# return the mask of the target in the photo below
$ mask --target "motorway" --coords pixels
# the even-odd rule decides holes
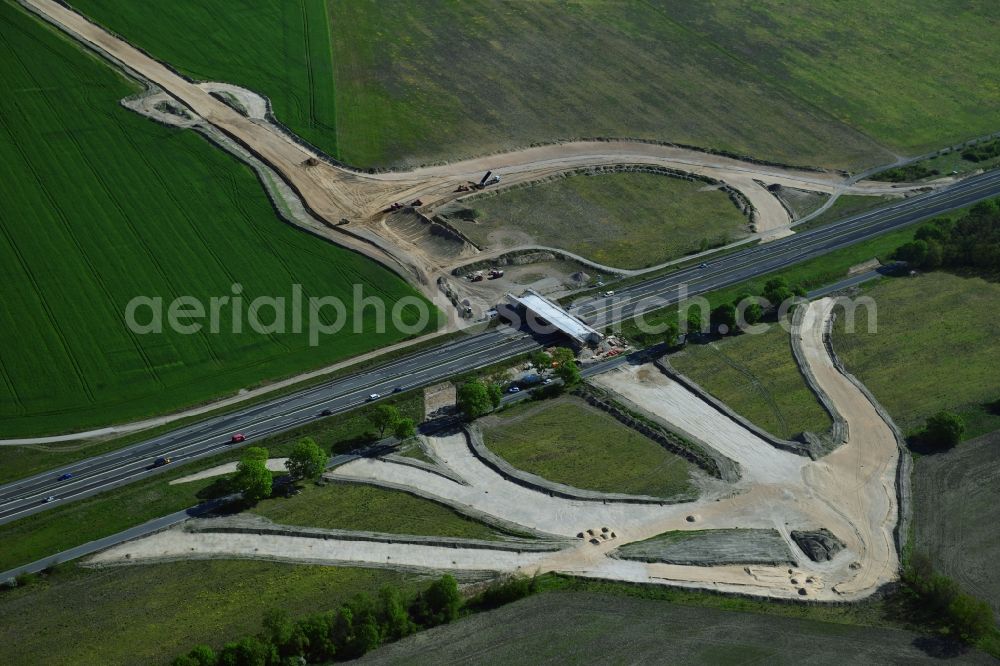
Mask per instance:
[[[529,334],[501,327],[454,341],[364,371],[253,406],[216,416],[102,455],[0,486],[0,524],[142,479],[230,448],[230,435],[242,432],[251,443],[324,417],[324,410],[336,414],[364,405],[370,393],[391,394],[424,386],[540,348],[542,342]],[[703,267],[687,268],[621,288],[613,298],[589,298],[574,306],[573,312],[599,327],[678,301],[683,294],[691,296],[730,286],[873,237],[1000,194],[1000,170],[960,181],[948,188],[905,199],[897,203],[818,228],[720,257]],[[171,457],[174,463],[160,468],[151,467],[155,457]],[[60,475],[73,474],[69,480],[59,481]]]

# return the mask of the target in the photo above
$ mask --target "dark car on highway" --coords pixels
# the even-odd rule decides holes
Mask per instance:
[[[69,479],[73,477],[72,473],[65,473],[61,475],[58,478],[59,481],[64,481]]]

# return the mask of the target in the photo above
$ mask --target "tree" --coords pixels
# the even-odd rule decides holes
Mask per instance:
[[[367,610],[361,613],[355,625],[354,639],[351,652],[353,656],[360,656],[378,647],[382,641],[381,631],[378,623],[373,613]]]
[[[173,666],[214,666],[219,662],[216,654],[212,648],[206,645],[200,645],[193,648],[188,654],[177,657],[171,662]]]
[[[335,625],[335,617],[333,613],[319,613],[307,617],[296,622],[304,637],[306,649],[304,655],[310,663],[325,663],[335,656],[337,652],[336,637],[334,633]]]
[[[685,321],[686,328],[684,332],[688,334],[697,333],[702,333],[706,331],[709,322],[705,320],[705,308],[700,307],[696,309],[690,307],[687,311]]]
[[[567,389],[574,387],[581,381],[581,374],[578,366],[575,360],[569,360],[559,365],[555,372],[556,376],[562,381],[564,387]]]
[[[789,286],[786,280],[781,277],[771,278],[765,285],[763,292],[763,296],[773,308],[778,309],[784,302],[793,297],[795,293]]]
[[[735,333],[737,330],[737,319],[736,308],[731,304],[727,303],[719,306],[712,311],[711,316],[712,327],[720,334]]]
[[[556,365],[555,375],[562,380],[565,388],[570,388],[576,385],[581,379],[579,368],[576,362],[576,357],[573,350],[565,347],[558,347],[553,350],[552,355],[553,361]]]
[[[269,458],[269,453],[267,449],[262,447],[252,446],[244,450],[242,458],[245,459],[255,459],[265,461]]]
[[[543,351],[538,351],[532,355],[531,360],[534,366],[540,370],[542,369],[551,367],[552,359],[551,355]]]
[[[472,380],[461,385],[457,392],[457,405],[467,418],[474,419],[484,415],[492,410],[492,403],[486,386],[481,382],[477,380]]]
[[[426,598],[432,624],[444,624],[456,619],[461,605],[461,598],[459,593],[456,579],[450,575],[446,574],[431,584],[426,591]]]
[[[240,642],[226,644],[219,656],[218,663],[227,666],[265,666],[278,661],[274,645],[266,644],[256,637],[244,637]]]
[[[264,632],[263,637],[269,640],[277,649],[281,657],[291,657],[303,655],[308,645],[308,641],[300,625],[292,621],[284,611],[277,609],[272,609],[265,613],[263,621]]]
[[[575,354],[572,349],[564,347],[558,347],[553,350],[552,355],[553,361],[559,365],[562,365],[566,363],[575,362]]]
[[[188,656],[191,657],[198,666],[214,666],[217,660],[217,656],[213,649],[207,645],[199,645],[192,649]]]
[[[664,342],[668,348],[673,348],[678,346],[681,340],[679,328],[674,322],[668,323],[664,332]]]
[[[328,457],[318,444],[310,438],[305,438],[297,443],[289,455],[286,466],[291,476],[295,479],[318,479],[325,469]]]
[[[922,240],[916,240],[904,244],[898,247],[893,254],[894,258],[914,266],[922,266],[928,254],[928,245],[926,241]]]
[[[456,580],[451,576],[446,574],[434,582],[425,590],[418,594],[411,605],[410,614],[419,625],[426,628],[449,622],[457,617],[461,602]]]
[[[941,242],[934,240],[926,240],[927,250],[926,256],[920,266],[923,270],[928,271],[934,270],[942,266],[944,259],[944,250]]]
[[[958,444],[965,429],[965,424],[961,417],[956,414],[946,411],[941,411],[928,419],[921,437],[925,442],[939,449],[949,449]]]
[[[387,404],[381,404],[368,411],[367,416],[369,420],[378,430],[380,438],[384,437],[386,430],[391,428],[400,418],[400,412],[395,406]]]
[[[351,608],[345,605],[336,614],[332,620],[332,624],[328,634],[332,639],[336,651],[347,653],[354,640],[354,614]]]
[[[488,398],[493,409],[495,409],[500,406],[503,396],[503,390],[501,384],[494,382],[485,383]]]
[[[267,449],[262,449],[266,457],[260,458],[257,454],[245,455],[237,465],[237,470],[232,480],[232,487],[243,494],[244,499],[250,502],[256,502],[271,495],[272,485],[272,475],[266,464]]]
[[[397,420],[393,427],[393,433],[399,440],[404,440],[416,435],[416,427],[413,418],[404,417]]]
[[[742,308],[743,321],[748,325],[752,325],[762,321],[764,312],[762,306],[756,297],[746,291],[735,299],[734,304],[738,311]]]
[[[414,632],[416,628],[407,611],[401,595],[397,588],[387,585],[379,590],[378,607],[378,616],[379,622],[384,629],[385,638],[389,640],[397,640]]]
[[[974,598],[970,595],[961,593],[951,602],[948,608],[949,627],[952,633],[967,643],[973,643],[991,632],[994,626],[994,614],[988,602]]]

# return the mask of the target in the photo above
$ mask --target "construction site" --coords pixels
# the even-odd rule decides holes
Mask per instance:
[[[267,376],[220,401],[192,401],[173,413],[153,412],[97,430],[58,430],[0,444],[29,447],[98,445],[98,453],[10,481],[7,521],[35,520],[134,482],[160,485],[134,501],[168,509],[132,522],[127,510],[115,529],[55,549],[46,563],[37,556],[9,564],[13,594],[25,575],[59,576],[58,565],[77,560],[73,575],[112,578],[179,564],[267,566],[342,574],[363,593],[386,580],[378,604],[447,573],[466,603],[506,584],[564,581],[667,596],[680,608],[687,595],[716,610],[756,604],[777,615],[853,606],[874,614],[900,585],[914,545],[910,449],[915,433],[870,374],[860,372],[837,334],[850,310],[837,294],[858,294],[900,264],[897,239],[908,226],[982,201],[993,181],[948,176],[875,180],[879,169],[857,172],[781,164],[662,140],[572,138],[401,170],[361,169],[339,161],[281,123],[267,96],[229,82],[197,80],[56,0],[18,0],[22,6],[140,83],[116,110],[138,123],[154,122],[232,156],[254,187],[254,174],[285,231],[377,262],[379,288],[399,276],[411,297],[444,313],[441,324],[369,348],[304,373]],[[787,291],[791,309],[759,304],[758,323],[783,329],[758,346],[747,345],[717,314],[738,309],[743,291],[759,300]],[[700,334],[683,307],[689,289],[705,301]],[[594,193],[614,178],[621,205],[603,207]],[[435,625],[417,623],[373,640],[375,646]],[[261,494],[252,496],[243,476],[259,466]],[[639,321],[648,309],[659,328],[648,334]],[[260,594],[282,611],[284,590]],[[907,266],[897,280],[916,282],[922,273]],[[344,262],[301,254],[316,265],[341,266]],[[759,368],[780,366],[787,371],[773,379]],[[842,253],[819,269],[803,266]],[[114,436],[131,437],[115,450]]]

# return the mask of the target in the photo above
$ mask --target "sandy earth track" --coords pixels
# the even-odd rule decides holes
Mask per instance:
[[[597,538],[605,526],[615,537],[590,544],[590,534],[574,546],[552,553],[502,557],[462,548],[439,552],[428,546],[397,545],[392,550],[344,541],[319,545],[304,543],[300,537],[266,537],[211,533],[190,534],[177,529],[114,547],[90,560],[96,564],[112,564],[183,557],[263,557],[334,563],[350,562],[386,566],[388,556],[394,564],[439,569],[482,569],[533,572],[559,571],[585,576],[713,589],[773,597],[848,600],[863,598],[896,577],[899,565],[894,536],[898,512],[895,483],[899,449],[892,429],[858,385],[836,369],[825,345],[835,301],[826,297],[809,305],[797,332],[808,368],[848,424],[848,441],[825,458],[815,461],[775,449],[684,389],[677,389],[651,365],[610,373],[600,380],[608,390],[626,390],[630,400],[739,460],[745,476],[729,490],[705,494],[695,502],[667,505],[561,499],[508,481],[473,455],[463,433],[426,440],[435,458],[468,483],[464,485],[425,470],[380,459],[359,459],[341,466],[329,477],[402,489],[549,534],[570,537],[593,529]],[[767,528],[779,530],[797,560],[797,566],[691,566],[629,561],[608,557],[617,546],[651,537],[669,530]],[[789,538],[789,530],[827,528],[844,542],[845,549],[828,562],[815,563],[805,557]]]
[[[454,192],[459,185],[478,180],[489,169],[502,176],[504,185],[528,182],[578,168],[628,163],[655,165],[715,178],[740,191],[757,208],[757,231],[766,239],[786,234],[791,221],[787,211],[765,186],[777,184],[834,194],[847,192],[872,195],[907,192],[916,186],[864,182],[852,184],[840,173],[770,166],[670,145],[632,141],[580,141],[542,146],[401,172],[366,174],[333,165],[264,118],[268,102],[254,92],[221,82],[194,83],[55,0],[20,0],[22,4],[141,78],[156,85],[189,108],[196,115],[241,144],[274,169],[302,199],[307,208],[331,225],[327,238],[377,260],[398,271],[401,265],[411,281],[426,293],[433,292],[436,275],[442,268],[412,248],[402,247],[379,234],[375,219],[390,204],[421,199],[428,210],[466,194]],[[211,95],[210,91],[227,92],[237,97],[251,115],[246,117]],[[345,218],[353,224],[333,227]]]

